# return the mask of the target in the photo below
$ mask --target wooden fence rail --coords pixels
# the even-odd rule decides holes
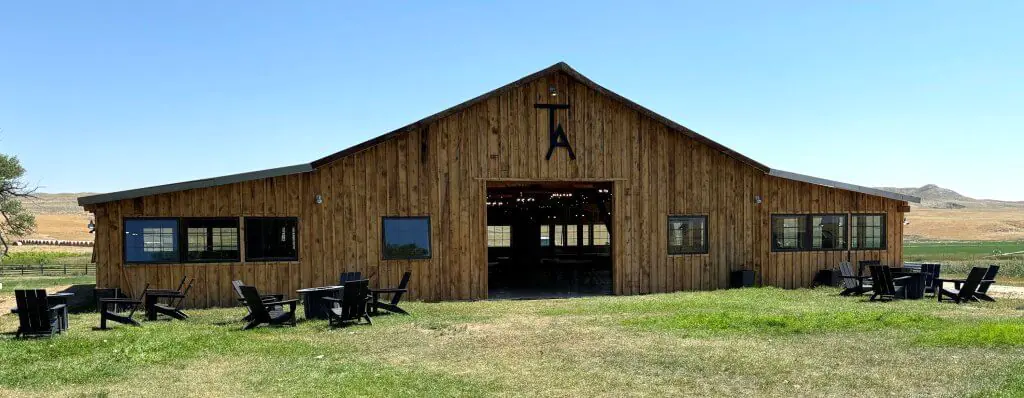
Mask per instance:
[[[96,265],[91,263],[80,263],[78,264],[57,264],[35,265],[0,264],[0,276],[22,276],[35,275],[40,276],[51,275],[55,276],[60,275],[95,275],[96,269]]]

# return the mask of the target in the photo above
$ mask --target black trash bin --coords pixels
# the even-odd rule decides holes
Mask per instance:
[[[753,270],[738,270],[736,271],[732,271],[730,277],[730,288],[734,288],[753,287],[755,283],[755,274]]]
[[[813,288],[819,286],[838,286],[841,281],[841,274],[839,271],[827,269],[823,269],[818,271],[813,282],[811,286]]]

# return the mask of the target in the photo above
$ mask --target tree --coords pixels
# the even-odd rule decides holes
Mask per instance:
[[[7,255],[12,237],[26,235],[34,231],[35,225],[35,218],[22,205],[20,198],[32,197],[35,190],[22,180],[25,171],[17,157],[0,154],[0,245],[0,259]]]

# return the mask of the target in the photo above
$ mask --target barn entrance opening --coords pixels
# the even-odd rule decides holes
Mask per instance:
[[[546,182],[542,183],[490,182],[487,189],[487,229],[489,298],[494,299],[553,298],[612,294],[612,223],[613,183]]]

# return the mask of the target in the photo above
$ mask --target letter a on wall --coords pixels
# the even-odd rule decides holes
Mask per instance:
[[[549,148],[546,155],[546,160],[550,160],[556,147],[563,147],[567,149],[570,159],[575,161],[576,157],[564,130],[560,123],[556,125],[555,114],[557,109],[569,109],[569,104],[535,104],[535,109],[547,109],[549,118],[549,140],[550,138]]]

